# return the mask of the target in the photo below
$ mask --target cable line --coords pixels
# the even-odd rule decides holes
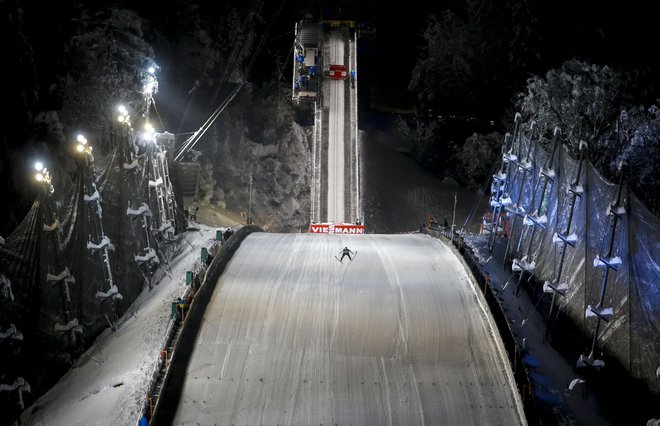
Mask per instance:
[[[214,112],[208,120],[203,124],[201,128],[190,137],[184,143],[176,152],[174,159],[176,161],[180,160],[186,153],[192,149],[217,118],[231,102],[246,83],[244,78],[232,91],[225,100]],[[247,76],[266,40],[286,1],[287,0],[283,0],[280,5],[275,15],[268,25],[266,30],[261,39],[245,70],[244,75]],[[234,64],[238,59],[236,57]]]

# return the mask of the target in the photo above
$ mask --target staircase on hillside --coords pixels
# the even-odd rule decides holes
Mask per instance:
[[[179,162],[177,163],[180,188],[181,192],[184,197],[188,196],[192,197],[195,196],[198,188],[201,166],[198,162]]]

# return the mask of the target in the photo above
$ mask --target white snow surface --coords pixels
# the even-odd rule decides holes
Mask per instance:
[[[350,165],[345,164],[344,142],[345,120],[345,109],[344,86],[346,82],[342,80],[329,80],[324,84],[329,84],[329,95],[328,99],[329,117],[328,156],[327,160],[328,176],[328,194],[327,221],[341,223],[346,221],[344,207],[345,202],[344,185],[345,168]],[[331,64],[343,65],[344,51],[344,44],[338,34],[332,32],[328,41]]]
[[[146,287],[119,322],[118,331],[112,332],[109,328],[98,337],[92,347],[77,360],[75,367],[65,374],[55,386],[24,411],[21,425],[136,425],[141,416],[151,379],[158,366],[158,360],[172,322],[170,318],[171,303],[186,292],[185,272],[197,268],[202,247],[210,247],[214,241],[216,228],[199,225],[200,231],[187,231],[181,247],[182,252],[170,262],[171,272],[164,264],[158,272],[161,276],[151,291]]]
[[[187,369],[186,378],[173,424],[272,425],[403,425],[476,424],[503,425],[526,424],[516,386],[498,334],[480,292],[464,265],[444,242],[422,234],[375,235],[291,234],[253,233],[245,239],[225,269],[206,310]],[[334,257],[345,245],[357,253],[353,261],[340,263]]]
[[[501,342],[479,289],[460,261],[442,241],[420,234],[342,236],[338,235],[253,233],[244,240],[222,275],[209,304],[192,356],[174,424],[360,424],[371,425],[394,424],[526,424],[519,395]],[[52,389],[23,413],[22,425],[135,425],[139,419],[154,371],[171,322],[171,302],[186,292],[185,271],[198,268],[200,249],[212,245],[216,229],[200,225],[200,231],[187,231],[182,253],[171,262],[171,277],[165,274],[152,291],[145,289],[120,322],[117,332],[105,331],[75,365]],[[345,245],[358,253],[353,263],[339,263],[333,256]]]

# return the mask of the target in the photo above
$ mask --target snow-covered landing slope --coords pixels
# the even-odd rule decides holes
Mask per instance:
[[[159,367],[160,351],[165,343],[172,323],[171,312],[171,303],[186,292],[186,271],[194,270],[199,262],[201,247],[208,248],[214,243],[217,229],[201,225],[199,231],[189,231],[184,234],[180,254],[156,273],[157,284],[151,291],[146,288],[120,320],[118,331],[112,332],[109,328],[100,335],[92,346],[76,362],[75,367],[65,374],[55,386],[24,411],[20,424],[29,425],[68,426],[76,425],[94,426],[118,425],[135,426],[142,414],[152,377]]]
[[[186,381],[173,424],[274,425],[430,425],[451,424],[506,425],[525,424],[522,406],[499,337],[481,294],[459,260],[443,242],[421,234],[341,236],[337,235],[256,233],[247,237],[226,268],[206,311],[187,372]],[[353,262],[339,263],[334,256],[345,246],[359,253]]]

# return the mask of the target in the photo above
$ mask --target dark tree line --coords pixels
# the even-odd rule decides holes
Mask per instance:
[[[564,143],[574,152],[582,139],[590,145],[589,158],[607,178],[615,180],[618,162],[625,159],[630,167],[628,184],[656,214],[660,213],[660,199],[656,195],[660,177],[654,166],[658,159],[658,97],[659,71],[654,55],[653,14],[648,5],[635,1],[617,5],[590,1],[584,2],[500,1],[471,0],[440,9],[428,17],[422,35],[424,41],[408,87],[416,100],[416,114],[408,132],[411,137],[413,157],[440,176],[451,175],[465,185],[482,186],[490,177],[490,169],[473,166],[476,158],[491,164],[498,161],[499,150],[493,148],[493,137],[502,141],[504,132],[512,130],[514,112],[522,112],[526,127],[532,120],[539,121],[542,143],[550,140],[553,126],[560,126],[564,133]]]
[[[258,38],[267,24],[262,14],[271,14],[273,6],[259,0],[230,4],[199,0],[150,2],[106,1],[77,1],[39,2],[20,0],[0,1],[0,33],[3,39],[6,74],[2,84],[8,111],[2,118],[3,130],[0,140],[0,189],[11,201],[11,207],[0,212],[0,235],[9,235],[21,221],[39,189],[33,183],[33,162],[38,158],[60,163],[69,172],[70,149],[78,132],[84,132],[96,149],[110,149],[117,137],[110,126],[117,116],[116,106],[121,102],[131,109],[134,119],[144,119],[141,79],[149,65],[161,66],[166,87],[158,111],[152,111],[151,119],[159,131],[167,130],[175,132],[196,130],[221,102],[225,87],[249,77],[245,73]],[[273,73],[271,68],[251,82],[260,87],[259,78],[269,80]]]

